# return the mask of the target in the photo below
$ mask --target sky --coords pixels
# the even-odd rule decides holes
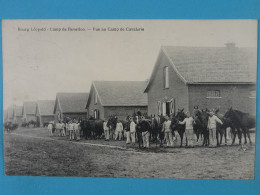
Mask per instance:
[[[2,20],[3,79],[3,105],[4,109],[14,104],[21,105],[25,101],[48,100],[55,99],[57,92],[89,92],[91,84],[93,80],[127,81],[140,81],[149,79],[162,45],[179,46],[198,46],[223,47],[228,42],[235,42],[237,47],[257,47],[257,20]],[[127,31],[127,28],[142,28],[144,31]],[[68,28],[85,29],[85,31],[69,31]],[[97,31],[97,29],[106,29],[106,31]]]

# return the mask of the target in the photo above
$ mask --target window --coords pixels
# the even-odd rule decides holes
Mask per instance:
[[[168,66],[164,67],[164,88],[169,88],[169,77]]]
[[[99,110],[94,110],[94,117],[95,119],[99,119]]]
[[[207,92],[207,98],[221,98],[220,95],[220,91],[218,90],[210,90],[208,91]]]
[[[97,104],[97,93],[95,89],[94,92],[94,104]]]

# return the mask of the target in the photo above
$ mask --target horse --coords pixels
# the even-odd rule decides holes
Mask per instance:
[[[114,114],[113,116],[110,116],[107,123],[107,126],[109,129],[112,140],[115,134],[115,131],[117,122],[117,118]]]
[[[183,136],[185,132],[185,125],[181,124],[179,124],[179,121],[183,121],[186,117],[186,114],[184,113],[184,109],[178,109],[178,110],[175,116],[173,115],[172,114],[171,123],[171,128],[174,135],[174,131],[177,131],[180,136],[181,141],[180,146],[181,148],[182,146],[183,140]],[[186,139],[186,146],[187,144],[187,137]]]
[[[202,146],[208,146],[209,144],[209,132],[207,128],[208,126],[208,117],[209,119],[208,113],[206,108],[206,110],[202,110],[196,109],[198,110],[194,111],[194,122],[195,122],[193,126],[194,130],[195,133],[197,137],[197,142],[199,138],[199,135],[203,135],[203,142]]]
[[[223,136],[224,136],[225,142],[225,146],[227,143],[227,132],[225,126],[222,125],[218,123],[216,125],[216,132],[217,146],[220,146],[222,143]],[[224,117],[224,115],[220,113],[219,114],[219,109],[216,109],[214,113],[222,122],[225,120]],[[220,141],[219,139],[220,136]]]
[[[238,110],[233,110],[232,107],[225,113],[224,117],[231,120],[232,127],[236,129],[238,133],[239,137],[239,144],[241,144],[241,138],[242,138],[240,129],[244,135],[244,140],[245,138],[244,144],[247,144],[247,140],[246,136],[247,134],[249,141],[251,145],[252,143],[250,136],[249,129],[254,128],[255,128],[256,122],[255,117],[252,116],[247,113],[242,112]],[[233,139],[232,144],[234,144],[236,135],[236,132],[234,132],[234,135]]]
[[[16,123],[10,122],[6,122],[5,124],[4,122],[4,127],[7,132],[11,132],[9,131],[14,130],[18,128],[18,124]]]

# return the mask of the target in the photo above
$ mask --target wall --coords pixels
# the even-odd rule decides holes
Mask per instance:
[[[186,111],[188,108],[188,89],[186,85],[179,77],[174,70],[168,59],[162,51],[161,51],[159,55],[158,59],[156,63],[156,67],[159,63],[159,67],[152,82],[148,92],[148,115],[154,114],[158,114],[158,107],[157,102],[159,101],[163,101],[163,99],[165,99],[169,100],[173,98],[175,98],[176,111],[179,108],[184,108]],[[165,66],[169,66],[169,88],[164,90],[163,81],[164,83],[163,70]]]
[[[50,115],[52,116],[41,116],[40,119],[41,117],[40,122],[40,126],[44,126],[42,125],[46,122],[54,121],[54,115]]]
[[[36,122],[36,115],[27,114],[26,116],[26,120],[27,122],[32,121],[32,120]]]
[[[220,111],[221,113],[225,113],[227,109],[231,107],[231,106],[235,109],[255,115],[256,111],[256,99],[254,98],[248,98],[251,96],[249,92],[256,89],[255,85],[235,84],[230,84],[222,85],[224,84],[214,85],[216,84],[212,85],[207,84],[209,85],[190,85],[188,86],[189,92],[189,108],[191,112],[192,111],[194,105],[199,105],[200,108],[207,108],[209,109],[216,108],[220,107]],[[219,90],[221,98],[206,98],[208,89],[209,90]]]
[[[94,118],[94,111],[95,109],[99,110],[100,118],[100,119],[104,119],[104,108],[101,104],[99,97],[97,103],[98,104],[93,104],[95,103],[94,100],[94,90],[95,90],[92,84],[91,88],[91,92],[89,97],[90,99],[90,100],[88,108],[89,116],[93,116]]]
[[[111,115],[116,115],[120,120],[124,120],[129,115],[131,116],[138,111],[140,111],[143,115],[143,113],[147,113],[147,106],[107,106],[105,107],[104,108],[104,118],[100,118],[102,119],[106,118],[106,119]]]
[[[63,119],[67,117],[71,118],[69,119],[74,119],[78,120],[81,119],[87,119],[87,113],[63,113]]]

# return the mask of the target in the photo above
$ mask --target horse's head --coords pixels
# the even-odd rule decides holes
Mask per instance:
[[[185,119],[186,118],[186,114],[184,113],[184,109],[178,109],[178,112],[177,110],[176,116],[177,120],[181,120],[181,121]]]
[[[234,114],[234,112],[232,108],[232,107],[228,109],[224,116],[224,118],[232,118]]]

